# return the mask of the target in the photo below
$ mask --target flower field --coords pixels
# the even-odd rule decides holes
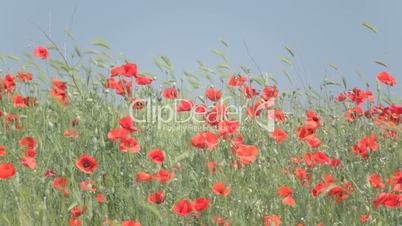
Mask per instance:
[[[268,226],[291,225],[374,225],[393,226],[402,225],[402,151],[401,126],[402,98],[391,94],[400,87],[398,76],[392,74],[386,69],[367,75],[371,83],[364,87],[350,87],[347,78],[332,81],[325,79],[319,88],[303,87],[283,91],[272,75],[254,72],[245,67],[235,71],[221,50],[215,49],[214,53],[223,61],[214,67],[198,61],[198,68],[195,72],[176,73],[170,60],[165,56],[154,58],[159,71],[156,75],[146,74],[141,66],[121,57],[113,57],[107,43],[100,41],[94,42],[93,50],[73,49],[68,55],[50,39],[48,45],[38,46],[22,57],[0,56],[0,198],[1,204],[0,225],[119,225],[126,226],[219,225],[263,225]],[[290,61],[294,55],[291,49],[287,49]],[[13,65],[12,69],[6,69],[8,64]]]

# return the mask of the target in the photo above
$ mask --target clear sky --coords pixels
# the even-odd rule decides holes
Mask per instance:
[[[289,56],[283,46],[290,46],[296,54],[298,69],[306,83],[318,87],[325,73],[332,79],[340,80],[340,76],[345,76],[351,84],[364,88],[365,81],[374,82],[376,74],[385,69],[372,61],[379,60],[388,64],[388,70],[399,82],[392,92],[401,94],[402,70],[402,1],[398,0],[377,1],[371,0],[338,0],[334,1],[312,0],[282,0],[278,1],[264,0],[247,1],[231,0],[153,0],[143,1],[65,0],[2,0],[0,8],[0,52],[21,55],[23,51],[31,51],[36,45],[46,43],[45,39],[34,24],[48,30],[58,43],[62,43],[64,29],[70,27],[77,44],[82,47],[88,47],[91,40],[98,38],[106,40],[115,52],[123,51],[131,61],[136,62],[143,70],[157,72],[151,57],[163,54],[169,56],[178,72],[184,69],[196,70],[196,59],[202,59],[208,63],[217,63],[219,59],[210,52],[211,48],[220,47],[219,39],[224,38],[230,45],[227,54],[231,63],[235,65],[245,64],[253,68],[254,66],[247,53],[244,42],[248,44],[249,52],[264,72],[271,72],[284,88],[288,88],[288,83],[281,70],[288,67],[280,60],[280,56]],[[374,25],[380,31],[376,34],[360,25],[366,21]],[[337,64],[338,71],[330,70],[329,63]],[[359,72],[364,76],[361,80],[355,71]]]

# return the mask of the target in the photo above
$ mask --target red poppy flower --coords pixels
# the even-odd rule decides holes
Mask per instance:
[[[97,170],[97,163],[96,159],[95,159],[91,157],[86,154],[82,154],[79,159],[75,162],[77,168],[78,168],[82,171],[87,174],[90,174]]]
[[[396,83],[396,79],[387,72],[385,71],[380,73],[377,76],[377,80],[385,84],[390,86],[394,86]]]
[[[221,97],[221,92],[219,90],[212,88],[208,88],[205,94],[205,95],[209,100],[214,101],[214,102],[219,100]]]
[[[286,186],[281,186],[278,190],[276,194],[284,197],[289,196],[293,194],[293,189]]]
[[[206,121],[209,125],[213,126],[217,125],[220,121],[222,121],[226,118],[227,110],[227,106],[226,108],[225,104],[216,104],[210,111],[206,113]]]
[[[21,163],[23,166],[34,170],[35,169],[37,168],[36,159],[32,157],[27,156],[23,156],[21,159]]]
[[[45,177],[52,177],[56,175],[56,170],[54,169],[48,169],[50,170],[46,170],[44,174]]]
[[[276,194],[280,196],[284,197],[282,201],[285,205],[292,206],[294,206],[296,203],[294,199],[292,198],[293,190],[290,188],[286,186],[281,186],[278,190]]]
[[[318,196],[323,192],[331,185],[335,183],[337,181],[330,175],[326,174],[324,177],[324,181],[321,182],[316,185],[313,189],[311,193],[313,197],[317,197]]]
[[[273,114],[274,118],[272,118],[276,121],[281,123],[285,122],[286,118],[285,115],[282,110],[278,109],[275,109],[274,112],[274,116]]]
[[[201,197],[202,198],[198,198],[191,203],[193,209],[198,212],[201,212],[207,209],[211,200]]]
[[[367,214],[363,215],[362,214],[359,218],[360,222],[364,222],[363,223],[368,221],[369,217],[369,215]]]
[[[136,177],[136,181],[139,182],[147,182],[152,181],[154,177],[152,177],[154,176],[145,172],[139,172]]]
[[[218,143],[218,136],[212,132],[202,132],[197,135],[193,136],[191,142],[194,147],[202,149],[208,148],[206,149],[212,150]]]
[[[34,148],[36,144],[36,142],[34,138],[32,137],[24,137],[19,140],[19,145],[24,148],[25,147],[26,147],[30,149]]]
[[[162,164],[164,160],[165,156],[165,154],[162,150],[158,149],[154,149],[150,151],[147,156],[153,161],[157,164]]]
[[[382,177],[380,175],[376,174],[370,174],[369,176],[369,180],[372,187],[376,188],[381,189],[385,188],[385,186],[382,182]]]
[[[0,145],[0,157],[4,156],[8,155],[7,154],[6,150],[4,146]]]
[[[163,97],[167,99],[176,99],[178,96],[178,92],[175,88],[171,87],[170,88],[166,88],[163,92]]]
[[[325,174],[323,178],[324,184],[325,182],[327,186],[328,186],[336,182],[336,179],[334,178],[329,174]]]
[[[173,211],[179,215],[183,216],[187,216],[188,215],[193,211],[191,203],[187,200],[183,199],[185,200],[179,200],[181,201],[177,202],[173,208]]]
[[[243,137],[240,133],[239,135],[232,139],[231,141],[231,145],[237,147],[241,144],[243,144]]]
[[[314,152],[312,156],[312,160],[316,163],[321,164],[328,163],[330,160],[328,156],[324,153],[319,151],[315,151],[317,152]]]
[[[123,128],[129,130],[130,132],[134,132],[138,130],[134,125],[133,118],[130,116],[126,116],[119,120],[119,125]]]
[[[174,176],[175,175],[171,172],[169,172],[163,169],[161,169],[161,171],[160,169],[156,175],[155,174],[155,179],[159,181],[164,184],[168,183]]]
[[[273,132],[270,133],[271,137],[272,137],[279,143],[280,143],[288,137],[288,135],[280,128],[275,129]]]
[[[308,118],[309,119],[305,121],[305,125],[313,125],[315,127],[319,127],[321,124],[320,120],[316,113],[315,112],[310,110],[311,111],[306,111],[306,113],[305,113]]]
[[[376,141],[376,135],[374,134],[369,136],[368,136],[361,139],[356,145],[352,146],[352,151],[355,153],[360,155],[363,159],[367,159],[369,157],[368,150],[374,151],[378,150],[379,146]]]
[[[95,192],[97,189],[96,185],[95,185],[93,180],[91,179],[86,180],[88,181],[84,181],[80,182],[80,187],[82,191],[86,191]]]
[[[36,150],[35,150],[31,148],[26,149],[28,150],[23,150],[22,152],[22,156],[25,157],[33,157],[31,158],[35,157],[36,153]]]
[[[100,203],[106,202],[105,201],[105,196],[102,194],[97,194],[96,196],[96,200]]]
[[[49,55],[48,51],[45,47],[39,46],[35,48],[33,52],[34,55],[39,58],[43,59],[47,59]]]
[[[112,129],[107,135],[108,139],[112,141],[113,141],[127,137],[131,132],[130,131],[130,130],[123,128],[115,128],[117,129]]]
[[[349,182],[346,182],[344,185],[340,186],[335,186],[329,190],[327,194],[330,196],[331,196],[335,197],[336,201],[336,202],[340,202],[348,197],[349,197],[349,193],[352,191],[347,190],[347,187],[345,186],[349,186]]]
[[[300,127],[297,129],[298,137],[299,140],[304,140],[310,137],[313,137],[315,134],[316,129],[315,125],[311,125],[312,124],[308,125],[304,125],[303,127]]]
[[[106,83],[105,86],[106,88],[110,88],[115,90],[117,94],[121,95],[122,96],[130,97],[132,94],[132,85],[133,85],[131,81],[123,80],[124,79],[117,81],[113,78],[109,78]]]
[[[80,134],[76,131],[72,129],[69,129],[64,131],[64,136],[70,138],[79,138],[80,136]]]
[[[63,191],[63,193],[64,197],[68,197],[70,193],[68,189],[66,187]]]
[[[16,172],[16,168],[15,168],[14,164],[10,163],[1,163],[0,166],[0,180],[8,179],[14,176]]]
[[[261,97],[262,98],[266,101],[271,100],[269,99],[274,98],[278,97],[278,91],[276,87],[277,86],[269,86],[265,88],[264,88],[262,92]]]
[[[247,108],[247,113],[250,118],[254,118],[259,116],[264,109],[264,107],[261,102],[262,101],[259,100],[255,101],[255,103]]]
[[[132,63],[128,63],[118,67],[116,67],[111,70],[111,75],[112,77],[120,75],[126,77],[137,77],[137,65]]]
[[[22,81],[31,81],[32,79],[32,74],[28,72],[19,72],[17,75],[18,79]]]
[[[147,201],[152,203],[159,204],[163,203],[165,199],[165,194],[162,190],[161,192],[156,192],[152,194],[151,194],[147,197]]]
[[[258,148],[255,146],[251,145],[247,145],[241,144],[236,151],[236,154],[240,160],[243,164],[247,165],[255,161],[259,152]]]
[[[225,139],[232,135],[234,135],[238,130],[240,125],[238,124],[240,123],[234,120],[227,120],[219,122],[218,127],[218,129],[219,135],[224,137]]]
[[[215,194],[219,195],[224,196],[224,197],[229,195],[231,190],[230,186],[226,186],[223,182],[218,182],[213,185],[212,190]]]
[[[200,105],[196,105],[194,109],[195,112],[198,113],[202,114],[206,113],[207,109],[206,105],[204,104],[198,104]]]
[[[67,86],[67,83],[54,79],[52,83],[52,87],[50,91],[50,95],[54,97],[62,104],[66,106],[67,104],[68,106]]]
[[[208,162],[207,165],[210,171],[210,172],[215,173],[216,169],[215,167],[215,163],[213,162]]]
[[[138,153],[140,150],[140,146],[134,138],[130,137],[128,138],[121,138],[119,145],[119,150],[122,152]]]
[[[15,77],[10,74],[7,74],[2,80],[2,87],[0,86],[3,90],[5,90],[8,94],[12,92],[10,91],[13,91],[16,87]]]
[[[63,190],[67,184],[68,183],[68,179],[65,177],[59,177],[55,178],[53,182],[50,184],[57,190]]]
[[[294,171],[294,173],[297,178],[302,185],[304,185],[309,186],[311,182],[311,176],[308,174],[307,173],[305,169],[300,168],[296,168]]]
[[[249,85],[248,85],[246,86],[245,86],[241,89],[242,93],[247,97],[245,98],[250,98],[248,99],[252,98],[257,95],[257,93],[256,89]]]
[[[285,196],[287,197],[283,198],[282,202],[283,204],[288,206],[292,206],[296,205],[296,203],[295,199],[291,196]]]
[[[82,225],[82,221],[77,219],[71,218],[68,222],[68,226],[81,226]]]
[[[141,226],[140,222],[130,220],[126,220],[122,222],[122,226]]]
[[[190,111],[191,111],[194,105],[193,101],[184,99],[183,98],[180,102],[180,105],[177,106],[176,109],[177,112]]]
[[[391,186],[392,184],[393,186],[392,190],[396,192],[402,192],[402,171],[398,171],[393,174],[392,179],[390,182]]]
[[[341,93],[336,97],[336,101],[340,102],[344,101],[347,97],[346,97],[345,93],[341,92],[343,93]]]
[[[378,208],[380,204],[381,205],[382,205],[389,208],[400,207],[402,207],[402,194],[383,193],[381,193],[377,195],[376,200],[375,200],[372,202],[375,208]]]
[[[140,99],[132,98],[131,103],[132,108],[136,110],[140,110],[144,108],[145,104],[145,100]]]
[[[363,104],[365,99],[373,99],[371,92],[365,92],[357,88],[353,88],[353,90],[349,92],[348,91],[347,98],[353,102],[354,102],[358,105],[359,105]]]
[[[309,138],[305,138],[307,139],[305,140],[307,144],[310,148],[316,148],[320,146],[321,142],[321,140],[319,138],[315,137],[307,137]]]
[[[230,86],[235,87],[243,85],[247,80],[248,79],[244,76],[240,75],[232,75],[229,77],[228,84]]]
[[[280,226],[281,224],[281,220],[280,216],[274,215],[269,215],[265,216],[265,226]]]
[[[341,160],[335,158],[331,158],[333,159],[330,159],[327,163],[328,166],[335,167],[339,166],[341,164]]]
[[[71,208],[70,212],[73,218],[77,218],[81,216],[82,214],[86,213],[87,209],[87,207],[85,206],[81,207],[77,205],[78,206],[75,206],[72,210]]]
[[[153,78],[145,76],[138,76],[136,79],[136,84],[139,85],[148,85],[152,83],[153,82]]]
[[[325,183],[322,182],[318,184],[313,188],[312,192],[312,196],[315,197],[316,197],[322,193],[326,188],[326,187]]]
[[[19,95],[16,95],[12,97],[13,105],[15,107],[19,107],[23,108],[28,106],[27,105],[24,100],[24,97]]]

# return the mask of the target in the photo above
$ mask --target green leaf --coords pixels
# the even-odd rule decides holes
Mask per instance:
[[[80,58],[82,54],[81,53],[80,49],[77,47],[74,48],[74,49],[76,53]]]
[[[251,71],[249,68],[243,65],[240,66],[240,67],[243,72],[247,74],[249,74]]]
[[[173,160],[173,163],[176,164],[181,161],[187,158],[192,156],[193,153],[191,151],[187,151],[185,152],[184,152],[178,156]]]
[[[345,78],[343,77],[342,76],[342,81],[345,89],[347,89],[347,83]]]
[[[325,80],[323,84],[323,86],[330,86],[331,85],[340,86],[340,83],[336,81],[330,80]]]
[[[362,25],[368,29],[375,33],[378,33],[378,31],[375,26],[367,22],[363,22]]]
[[[15,61],[19,61],[21,59],[19,57],[12,55],[7,55],[7,59],[8,58]]]
[[[220,42],[226,47],[230,46],[229,45],[224,39],[220,39]]]
[[[188,79],[187,77],[188,81],[190,84],[194,89],[198,89],[201,88],[201,85],[199,81],[193,77],[188,77]]]
[[[259,85],[264,86],[266,85],[266,80],[260,77],[252,77],[250,80],[257,82]]]
[[[281,59],[280,57],[281,61],[289,65],[292,65],[292,63],[289,59],[285,57],[281,57]]]
[[[163,221],[164,220],[159,210],[152,205],[148,204],[144,202],[141,202],[141,206],[145,209],[149,211],[146,212],[150,212],[154,214],[159,220],[159,221]]]
[[[219,64],[218,67],[221,68],[230,70],[230,66],[227,64]]]
[[[226,62],[227,60],[227,59],[224,53],[225,52],[223,52],[220,50],[215,48],[211,50],[213,53],[219,56],[225,60]]]
[[[272,76],[269,76],[268,78],[273,81],[277,86],[278,84],[278,83],[276,79]]]
[[[284,47],[293,58],[295,55],[292,49],[286,46]]]
[[[73,40],[74,39],[71,31],[67,29],[65,29],[65,33],[67,36],[68,37]]]
[[[172,64],[170,60],[167,56],[162,55],[161,58],[164,62],[169,68],[169,69],[172,68]]]
[[[338,69],[337,65],[330,63],[329,66],[335,70],[339,70]]]
[[[95,39],[97,40],[94,40],[90,43],[93,45],[102,47],[106,49],[110,49],[110,47],[107,43],[106,41],[99,39]]]
[[[290,74],[285,70],[283,70],[283,73],[287,78],[291,84],[293,84]]]
[[[387,64],[384,63],[384,62],[377,60],[373,62],[375,62],[375,63],[387,68],[388,67]]]
[[[164,68],[161,61],[157,58],[154,58],[154,62],[157,67],[162,71],[163,71],[163,67]]]

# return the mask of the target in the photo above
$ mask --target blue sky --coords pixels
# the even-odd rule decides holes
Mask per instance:
[[[23,51],[31,51],[36,45],[46,43],[45,37],[35,28],[35,24],[49,31],[57,43],[62,43],[64,29],[70,27],[75,39],[75,43],[82,47],[88,47],[91,40],[98,38],[106,40],[115,52],[124,51],[130,60],[137,63],[143,70],[157,72],[151,58],[163,54],[169,56],[178,72],[184,69],[196,70],[196,59],[202,59],[209,64],[218,63],[218,58],[211,53],[211,48],[220,47],[219,39],[224,38],[230,45],[226,52],[233,66],[243,64],[255,68],[247,53],[244,42],[248,44],[249,52],[264,72],[272,73],[284,89],[289,87],[288,81],[282,73],[282,69],[289,68],[279,58],[288,55],[283,46],[290,46],[296,54],[298,71],[306,84],[318,87],[325,73],[332,79],[340,80],[341,76],[345,76],[352,85],[364,88],[365,81],[375,82],[375,74],[385,69],[372,61],[379,60],[388,64],[388,71],[402,83],[402,13],[402,1],[394,0],[383,1],[349,0],[326,1],[318,0],[245,1],[209,0],[198,1],[190,0],[127,1],[77,0],[61,1],[47,0],[24,1],[20,0],[5,0],[1,2],[0,15],[0,52],[21,55]],[[365,21],[375,25],[379,32],[375,34],[361,25]],[[329,63],[337,64],[338,72],[327,67]],[[391,91],[400,95],[400,83]],[[357,76],[357,71],[364,75],[362,79]],[[74,19],[71,20],[74,11]]]

